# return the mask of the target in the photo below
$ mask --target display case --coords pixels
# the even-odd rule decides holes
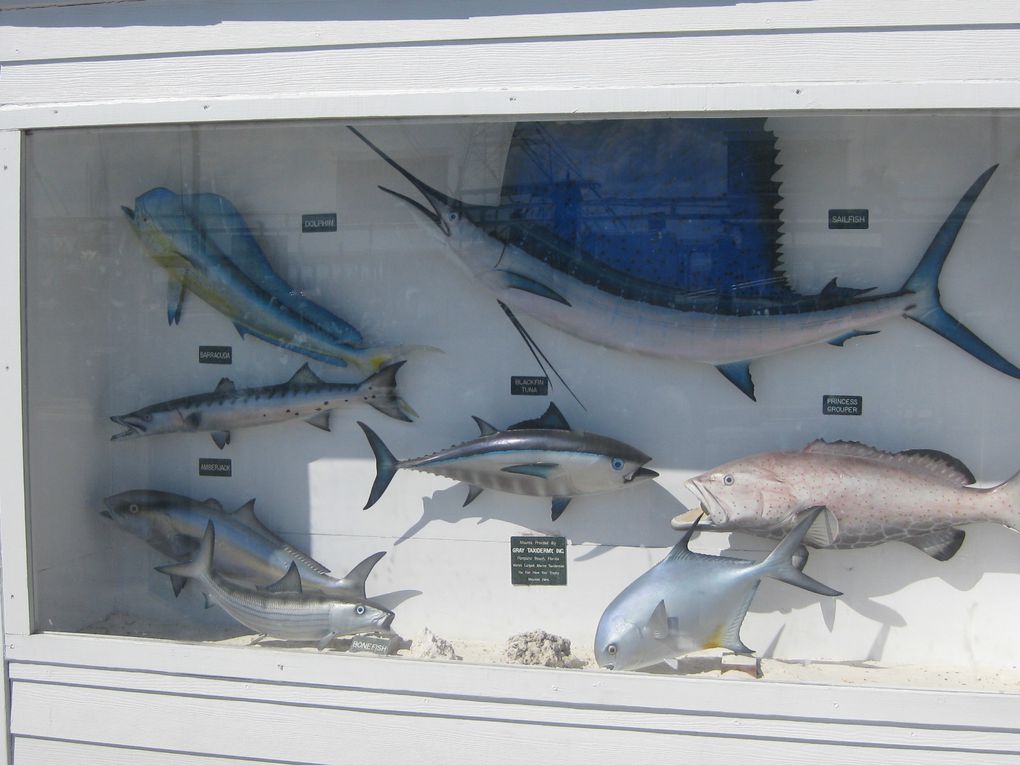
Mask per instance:
[[[750,747],[767,760],[835,752],[835,760],[979,762],[1015,753],[1020,619],[1012,606],[1020,576],[1020,461],[1013,448],[1020,385],[1017,204],[1020,199],[1020,116],[995,90],[965,111],[923,92],[910,111],[818,102],[794,109],[800,89],[764,106],[745,92],[734,108],[704,111],[626,86],[618,102],[588,92],[574,109],[554,108],[533,77],[500,106],[490,90],[434,97],[415,91],[393,101],[301,101],[295,115],[257,89],[237,103],[188,100],[116,113],[88,95],[69,118],[40,104],[8,119],[1,145],[9,251],[4,267],[4,391],[10,404],[3,512],[4,612],[14,754],[23,762],[104,757],[119,747],[132,762],[332,761],[344,735],[384,739],[360,760],[406,759],[410,746],[457,762],[488,755],[493,741],[570,747],[569,761],[630,752],[742,757]],[[252,725],[244,710],[272,716],[273,726]]]

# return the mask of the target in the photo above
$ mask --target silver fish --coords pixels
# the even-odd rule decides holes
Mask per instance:
[[[381,496],[399,469],[410,469],[439,475],[470,484],[465,506],[487,488],[515,494],[552,497],[552,520],[557,520],[573,497],[611,491],[633,485],[658,476],[657,472],[643,467],[652,458],[626,443],[601,435],[572,430],[556,406],[551,404],[541,418],[522,422],[501,431],[478,417],[473,417],[480,430],[480,437],[425,456],[398,461],[374,431],[359,421],[376,458],[377,474],[366,508],[371,507]]]
[[[285,383],[262,387],[238,389],[230,379],[222,378],[213,392],[184,397],[152,405],[124,415],[112,416],[111,420],[128,429],[110,438],[116,440],[162,433],[208,431],[219,449],[230,443],[232,430],[298,419],[329,432],[331,411],[355,402],[363,402],[396,419],[410,422],[414,411],[396,392],[396,373],[405,362],[401,361],[387,366],[358,384],[330,383],[322,380],[305,364]]]
[[[587,254],[531,222],[514,218],[511,210],[463,202],[423,183],[351,126],[349,130],[405,178],[426,198],[428,206],[387,188],[381,189],[410,205],[435,225],[428,229],[444,241],[472,275],[495,293],[501,302],[546,324],[599,345],[664,358],[710,363],[750,398],[756,398],[749,365],[755,359],[820,342],[840,346],[853,337],[876,333],[870,328],[894,317],[906,317],[924,325],[984,363],[1011,377],[1020,378],[1020,369],[981,340],[941,305],[938,285],[941,271],[968,213],[998,165],[981,174],[949,214],[916,267],[898,291],[880,295],[867,294],[872,290],[837,287],[834,279],[818,296],[802,296],[788,303],[777,303],[755,295],[744,297],[727,292],[725,301],[716,293],[689,292],[635,279],[599,264]],[[537,351],[528,334],[522,333],[533,353]]]
[[[213,567],[216,534],[214,524],[210,520],[192,562],[162,566],[157,569],[169,575],[197,579],[209,599],[241,623],[259,634],[283,640],[316,641],[319,650],[323,650],[338,636],[374,632],[388,632],[394,616],[393,612],[362,598],[316,592],[304,592],[297,564],[292,563],[286,574],[279,581],[260,590],[252,590],[235,585],[216,572]]]
[[[639,669],[701,649],[720,647],[742,654],[753,653],[740,639],[740,628],[762,578],[767,576],[822,595],[837,596],[841,593],[807,576],[791,561],[809,528],[821,511],[817,507],[804,517],[763,562],[757,563],[743,559],[699,554],[689,550],[688,544],[698,522],[692,525],[663,561],[636,579],[611,602],[601,617],[596,631],[595,658],[599,666],[613,670]]]
[[[977,522],[994,522],[1020,531],[1020,473],[999,486],[985,489],[973,488],[975,477],[960,460],[939,451],[924,449],[889,453],[855,442],[828,442],[816,440],[800,451],[767,452],[736,460],[688,480],[685,486],[701,500],[701,509],[674,518],[673,528],[684,528],[694,512],[705,511],[709,529],[745,531],[775,538],[794,526],[801,511],[819,505],[826,509],[804,539],[814,547],[845,549],[870,546],[893,540],[905,541],[940,561],[952,557],[962,545],[966,533],[956,526]]]
[[[282,539],[262,524],[254,514],[254,498],[232,513],[225,512],[221,504],[213,498],[199,502],[180,495],[154,490],[131,490],[107,497],[104,501],[108,509],[99,513],[127,532],[141,539],[161,553],[177,561],[186,561],[193,555],[208,523],[214,524],[220,535],[213,564],[216,571],[226,577],[253,586],[264,586],[276,581],[286,574],[292,564],[298,566],[305,588],[365,599],[365,582],[372,569],[385,553],[377,552],[360,563],[342,579],[332,577],[328,568]],[[181,578],[171,577],[176,596],[185,582]]]

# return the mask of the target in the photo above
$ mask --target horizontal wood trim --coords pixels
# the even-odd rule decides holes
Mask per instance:
[[[626,8],[557,12],[555,5],[519,4],[516,13],[507,13],[505,5],[481,1],[426,6],[419,3],[355,3],[289,2],[285,12],[268,4],[231,5],[207,3],[176,4],[169,24],[165,5],[157,2],[108,3],[96,2],[77,8],[54,2],[41,9],[25,8],[0,12],[0,24],[12,28],[0,38],[0,61],[15,62],[217,52],[265,49],[331,48],[441,42],[491,42],[514,39],[645,37],[659,35],[700,35],[737,34],[762,30],[811,33],[850,29],[893,30],[897,29],[994,28],[1020,24],[1018,6],[1008,0],[989,0],[963,4],[949,0],[890,3],[877,0],[849,3],[838,0],[782,1],[662,8]]]

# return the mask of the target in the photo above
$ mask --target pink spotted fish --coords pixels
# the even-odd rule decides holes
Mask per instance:
[[[803,539],[813,547],[847,549],[870,546],[893,540],[907,542],[940,561],[950,559],[959,549],[966,533],[957,526],[978,522],[993,522],[1020,532],[1020,474],[993,488],[974,488],[975,477],[960,460],[940,451],[922,449],[890,453],[855,442],[816,440],[800,451],[768,452],[733,461],[688,480],[685,485],[702,501],[700,507],[673,519],[673,528],[686,529],[702,511],[706,514],[701,527],[719,530],[740,530],[761,536],[780,537],[794,527],[801,512],[818,505],[826,508]]]

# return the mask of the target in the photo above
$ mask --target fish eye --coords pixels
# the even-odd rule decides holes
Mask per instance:
[[[143,416],[143,420],[146,422],[151,422],[152,420],[152,414],[147,414]]]
[[[358,605],[355,609],[355,614],[359,616],[364,615],[366,611],[366,609],[364,605]]]
[[[448,219],[451,221],[455,221],[457,220],[459,216],[457,212],[455,212],[451,211],[448,215]]]
[[[733,485],[735,481],[734,475],[730,474],[725,474],[722,479],[724,485],[729,486]]]
[[[617,471],[621,470],[624,466],[624,460],[618,457],[614,457],[611,461],[611,465],[613,469]]]
[[[137,514],[138,513],[140,509],[138,504],[131,503],[128,508],[129,513],[133,514]]]
[[[617,653],[617,646],[614,644],[609,644],[606,648],[606,653],[610,656],[615,656]]]

